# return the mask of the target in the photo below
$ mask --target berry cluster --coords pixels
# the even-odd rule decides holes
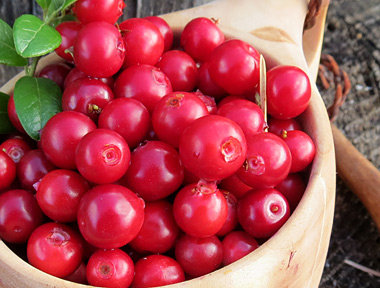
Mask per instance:
[[[296,118],[307,108],[311,95],[310,81],[305,73],[297,67],[279,66],[267,71],[267,96],[269,119],[267,124],[263,112],[254,100],[260,86],[260,54],[254,47],[241,40],[226,40],[215,21],[205,18],[197,18],[188,23],[180,37],[181,48],[173,49],[173,31],[160,17],[134,18],[115,26],[124,6],[123,0],[78,0],[73,10],[80,22],[64,22],[57,27],[63,41],[56,53],[66,60],[68,64],[55,64],[45,67],[39,75],[54,80],[63,90],[62,111],[51,118],[41,132],[41,141],[32,144],[25,136],[10,137],[0,145],[0,238],[9,243],[27,243],[27,258],[30,264],[47,273],[76,282],[106,287],[148,287],[172,284],[209,273],[248,254],[280,229],[297,205],[306,187],[307,170],[314,158],[315,148],[313,141],[302,129]],[[7,107],[10,119],[19,132],[23,132],[11,98]]]

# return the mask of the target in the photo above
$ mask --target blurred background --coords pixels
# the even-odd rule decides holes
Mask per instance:
[[[332,55],[336,60],[342,69],[348,73],[352,84],[352,89],[341,109],[335,123],[360,152],[364,154],[379,170],[380,166],[380,22],[380,0],[332,0],[329,9],[326,26],[323,52]],[[371,288],[380,287],[380,278],[359,270],[346,263],[348,259],[373,270],[380,271],[380,235],[365,208],[356,197],[345,185],[340,179],[338,174],[337,182],[336,205],[334,223],[328,256],[320,285],[320,288],[336,287],[341,288]],[[200,5],[212,1],[202,0],[170,0],[166,1],[136,0],[132,1],[128,0],[124,18],[157,15]],[[0,0],[0,18],[13,26],[14,19],[25,13],[41,14],[34,0]],[[21,69],[6,67],[0,65],[0,87]],[[318,82],[321,94],[327,106],[332,103],[334,96],[334,89],[324,90],[319,80]]]

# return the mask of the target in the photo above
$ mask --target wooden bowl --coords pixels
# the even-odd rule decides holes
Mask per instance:
[[[332,227],[335,193],[335,165],[334,148],[330,125],[324,104],[314,83],[312,83],[312,95],[310,104],[307,110],[301,115],[300,120],[305,130],[313,139],[316,146],[316,155],[313,163],[307,188],[300,203],[284,226],[272,237],[256,250],[238,261],[204,276],[170,286],[171,287],[240,287],[270,288],[287,287],[318,287],[325,262]],[[22,260],[0,240],[0,287],[13,288],[30,287],[37,288],[59,288],[68,287],[77,288],[90,286],[77,284],[51,276],[35,268]],[[236,38],[247,41],[254,46],[265,56],[269,68],[279,64],[297,65],[309,74],[307,63],[302,50],[302,31],[295,31],[292,38],[294,43],[273,41],[260,37],[266,33],[256,36],[252,33],[245,33],[220,25],[227,38]],[[163,16],[173,28],[177,35],[183,28],[188,19],[182,19],[182,14],[173,14]],[[15,83],[24,73],[20,73],[0,89],[3,93],[10,93],[13,89]],[[49,64],[63,61],[53,54],[42,59],[39,65],[39,69]],[[189,17],[199,16],[191,13]]]

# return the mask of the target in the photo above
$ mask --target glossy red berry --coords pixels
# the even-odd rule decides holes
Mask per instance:
[[[305,169],[309,165],[311,164],[314,158],[316,151],[314,143],[312,139],[305,132],[297,130],[289,131],[284,130],[282,134],[283,139],[288,146],[290,150],[292,157],[292,163],[290,171],[292,173],[299,172]]]
[[[103,21],[107,22],[111,24],[115,24],[115,23],[122,14],[125,4],[123,0],[78,0],[73,7],[73,11],[78,19],[82,23],[87,23],[97,21]]]
[[[13,93],[12,92],[9,99],[7,108],[8,116],[13,126],[20,132],[24,134],[26,134],[26,132],[23,127],[20,121],[16,111]]]
[[[60,63],[58,64],[53,64],[45,66],[40,72],[39,71],[38,77],[46,78],[51,80],[54,82],[63,90],[64,86],[64,82],[66,77],[70,71],[71,69],[70,67],[64,64]]]
[[[240,259],[245,256],[259,247],[257,241],[251,236],[247,233],[243,231],[234,231],[226,235],[222,242],[223,248],[223,265],[228,265]]]
[[[215,101],[215,98],[211,96],[205,95],[199,90],[198,90],[193,94],[196,96],[204,103],[210,115],[211,114],[217,114],[217,105]]]
[[[111,88],[113,88],[114,84],[114,80],[112,77],[104,78],[98,78],[89,76],[80,70],[76,67],[74,67],[68,74],[66,78],[64,83],[64,87],[65,89],[73,82],[79,79],[87,78],[100,80],[101,81],[105,84],[109,86]]]
[[[208,115],[193,121],[184,131],[180,138],[179,151],[181,159],[186,169],[199,178],[209,181],[221,180],[235,173],[244,162],[246,154],[246,140],[243,131],[236,123],[229,119],[221,116],[213,115]]]
[[[302,177],[298,174],[289,174],[287,178],[277,185],[275,188],[279,191],[285,196],[288,201],[291,211],[294,211],[301,199],[306,189],[306,185]]]
[[[144,201],[130,190],[122,186],[113,184],[99,185],[87,192],[81,199],[77,217],[78,225],[81,233],[87,242],[96,247],[107,249],[119,248],[125,245],[135,238],[143,225],[144,217]]]
[[[119,31],[115,26],[106,22],[91,22],[83,27],[78,34],[74,46],[74,60],[77,67],[86,74],[93,77],[109,77],[118,72],[122,65],[125,57],[125,48],[123,40]]]
[[[131,18],[122,22],[119,26],[123,36],[126,50],[126,54],[124,64],[124,68],[132,65],[143,64],[155,65],[161,56],[164,50],[164,39],[156,25],[145,19],[139,18]]]
[[[140,196],[147,201],[153,201],[165,198],[176,191],[182,184],[184,176],[183,167],[177,151],[167,143],[159,141],[147,141],[144,145],[140,146],[133,151],[131,157],[131,164],[123,180],[125,185]]]
[[[63,279],[76,283],[81,284],[87,284],[86,269],[86,265],[83,261],[74,272],[68,276]]]
[[[184,272],[182,268],[178,262],[171,258],[167,256],[161,255],[151,255],[141,259],[136,263],[135,270],[135,276],[132,285],[133,288],[140,288],[153,287],[164,286],[181,282],[185,280]]]
[[[12,243],[22,243],[26,242],[30,235],[36,227],[42,223],[43,217],[40,207],[39,207],[35,198],[32,193],[24,190],[10,190],[1,194],[0,195],[0,238],[5,241]]]
[[[267,188],[276,186],[279,183],[286,178],[289,173],[292,161],[290,150],[284,141],[279,137],[274,134],[268,132],[264,133],[253,135],[247,137],[247,152],[245,162],[240,168],[237,174],[242,181],[248,185],[257,189]]]
[[[218,190],[215,184],[199,182],[200,183],[187,185],[178,192],[175,198],[173,206],[173,213],[176,221],[180,228],[188,234],[195,237],[209,237],[216,234],[223,226],[226,221],[228,213],[228,207],[226,199],[220,190]]]
[[[222,189],[228,191],[234,195],[239,199],[245,195],[246,193],[252,189],[252,187],[246,184],[242,181],[241,181],[237,175],[238,174],[233,174],[233,175],[222,180],[219,186]]]
[[[118,77],[115,83],[114,92],[115,90],[115,96],[119,98],[133,98],[141,102],[152,113],[157,102],[167,94],[172,92],[172,86],[168,77],[156,67],[149,65],[135,65],[124,70]]]
[[[246,136],[262,133],[264,129],[264,115],[260,107],[256,104],[248,100],[240,99],[236,99],[238,100],[233,100],[228,103],[219,106],[218,111],[218,115],[223,116],[232,120],[238,124],[242,129]]]
[[[62,109],[65,111],[76,111],[84,114],[91,118],[92,120],[96,121],[103,108],[115,97],[110,87],[101,81],[96,79],[84,78],[75,81],[66,87],[62,96]]]
[[[141,252],[160,253],[164,253],[170,250],[174,245],[179,233],[178,227],[173,216],[172,206],[169,202],[163,201],[159,201],[155,202],[147,202],[144,211],[144,222],[141,229],[136,237],[128,244],[134,249]]]
[[[156,16],[149,16],[144,18],[152,23],[158,28],[164,39],[164,51],[167,51],[171,49],[173,42],[173,38],[174,38],[172,29],[171,28],[168,24],[163,18]]]
[[[172,85],[173,91],[192,91],[197,84],[198,80],[198,69],[194,60],[186,53],[182,51],[176,50],[171,50],[164,53],[159,61],[156,66],[168,76]]]
[[[43,177],[37,186],[36,198],[38,203],[45,215],[47,215],[52,220],[63,223],[68,222],[74,222],[77,218],[77,213],[81,197],[89,190],[89,185],[85,179],[76,172],[69,170],[58,169],[50,172]],[[57,207],[64,207],[64,209],[57,209]]]
[[[268,122],[269,129],[268,131],[281,137],[284,130],[287,131],[298,130],[302,130],[301,126],[297,120],[292,118],[290,119],[278,119],[271,117]]]
[[[26,153],[17,166],[17,176],[23,187],[28,190],[34,191],[34,185],[38,183],[38,181],[50,171],[56,167],[47,159],[45,155],[39,148],[35,150],[31,150]]]
[[[0,190],[4,189],[9,188],[15,179],[16,177],[16,165],[15,163],[4,151],[0,150]]]
[[[55,51],[57,55],[70,62],[73,62],[73,58],[72,55],[74,43],[78,34],[78,33],[82,27],[81,23],[73,21],[65,21],[67,22],[63,22],[56,26],[56,30],[60,33],[62,40],[61,44]]]
[[[184,92],[173,92],[168,94],[157,103],[152,116],[152,124],[155,132],[161,140],[175,147],[179,146],[180,137],[187,126],[195,120],[209,114],[207,108],[201,99],[192,93]]]
[[[0,150],[5,152],[16,164],[19,163],[22,158],[25,154],[27,152],[31,149],[30,145],[25,141],[19,138],[12,138],[3,142],[0,146]]]
[[[202,276],[215,270],[222,264],[223,256],[223,247],[219,239],[215,236],[204,238],[197,238],[187,235],[183,235],[177,242],[175,249],[175,255],[177,260],[187,274],[194,277]]]
[[[180,38],[181,45],[187,53],[195,59],[195,60],[203,62],[208,60],[213,50],[218,46],[224,42],[224,35],[215,22],[205,17],[200,17],[192,20],[188,22],[181,34],[181,40]]]
[[[275,234],[282,226],[286,222],[290,215],[289,205],[286,199],[278,190],[272,189],[265,189],[261,190],[252,190],[241,199],[238,204],[238,216],[239,222],[245,231],[252,236],[256,238],[268,238]]]
[[[257,50],[247,43],[240,40],[233,39],[225,42],[216,48],[211,55],[210,60],[209,72],[213,81],[225,90],[230,94],[242,95],[255,89],[259,82],[259,63],[260,55]]]
[[[123,251],[119,249],[114,249],[112,250],[97,250],[90,258],[87,265],[87,271],[86,273],[89,284],[94,286],[101,287],[112,287],[116,288],[125,287],[129,287],[133,279],[134,275],[134,265],[132,259]]]
[[[219,100],[223,98],[226,94],[226,91],[223,89],[212,80],[209,71],[210,62],[204,62],[199,69],[199,78],[198,87],[201,92],[209,96],[215,97],[215,99]]]
[[[133,148],[143,141],[148,133],[151,126],[150,115],[145,106],[138,100],[127,98],[118,98],[107,104],[99,116],[98,123],[99,128],[103,128],[112,130],[120,134],[127,142],[129,147]]]
[[[83,254],[82,238],[77,233],[66,225],[55,223],[46,223],[35,229],[28,240],[27,249],[27,255],[29,263],[35,267],[47,273],[57,277],[65,277],[74,272],[81,263]]]
[[[308,106],[311,95],[311,86],[310,81],[306,73],[298,67],[292,66],[278,66],[273,68],[267,72],[267,87],[268,113],[272,116],[279,119],[286,119],[293,118],[301,114]]]
[[[238,223],[237,214],[237,205],[238,201],[236,197],[231,193],[228,191],[224,190],[220,190],[223,194],[226,200],[227,206],[227,216],[226,220],[221,228],[216,234],[218,237],[224,236],[230,232],[235,229]]]
[[[120,179],[125,173],[129,167],[130,155],[130,151],[127,142],[119,134],[114,131],[106,129],[96,129],[82,138],[78,144],[75,155],[75,160],[77,168],[81,175],[89,181],[98,184],[105,184],[112,183]]]
[[[52,117],[46,124],[41,133],[41,141],[40,141],[42,149],[47,158],[59,168],[68,169],[76,169],[75,158],[75,154],[76,148],[80,140],[88,133],[96,129],[95,123],[87,116],[81,113],[73,111],[64,111],[66,112],[61,112]]]

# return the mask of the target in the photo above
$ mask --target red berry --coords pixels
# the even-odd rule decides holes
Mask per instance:
[[[65,277],[73,273],[79,266],[82,260],[83,251],[82,240],[78,234],[66,225],[54,223],[46,223],[35,229],[28,240],[27,249],[27,255],[29,263],[35,267],[45,272],[57,277]]]
[[[26,242],[30,235],[36,227],[42,223],[43,217],[40,207],[39,207],[35,198],[32,193],[24,190],[10,190],[0,195],[0,237],[5,241],[13,243],[22,243]]]
[[[240,259],[256,249],[259,246],[256,240],[247,233],[242,231],[233,231],[225,236],[222,242],[223,248],[223,264],[228,265]]]
[[[118,288],[125,287],[129,287],[133,279],[134,275],[134,265],[132,260],[126,253],[119,249],[115,249],[113,250],[97,250],[90,258],[87,265],[87,271],[86,273],[88,281],[90,285],[105,287],[113,287]]]
[[[0,150],[0,190],[4,189],[9,188],[15,179],[16,177],[16,165],[15,163],[4,151]]]
[[[133,148],[143,141],[148,133],[151,126],[150,115],[145,106],[138,100],[127,98],[119,98],[112,101],[105,106],[99,117],[98,122],[98,127],[112,130],[120,134],[127,142],[129,147]]]
[[[68,276],[67,275],[64,279],[75,283],[82,284],[87,284],[86,269],[86,265],[83,261],[74,272]]]
[[[83,27],[78,34],[74,46],[74,60],[77,67],[79,69],[88,75],[94,77],[109,77],[118,72],[122,65],[125,57],[125,48],[123,40],[120,33],[116,27],[106,22],[91,22]]]
[[[204,62],[208,60],[210,56],[212,51],[218,46],[224,42],[224,35],[215,22],[205,17],[200,17],[192,20],[188,22],[181,34],[181,45],[187,53],[191,56],[196,60]]]
[[[173,91],[186,91],[188,92],[193,90],[197,84],[198,80],[198,69],[194,60],[186,53],[182,51],[176,50],[172,50],[164,53],[159,61],[156,66],[167,75],[172,85]]]
[[[41,133],[41,141],[40,141],[42,149],[47,158],[55,165],[60,168],[67,169],[76,169],[75,158],[75,154],[76,148],[80,140],[88,133],[96,129],[95,123],[87,116],[81,113],[73,111],[64,111],[66,112],[61,112],[52,117],[46,124]]]
[[[73,49],[74,43],[78,34],[78,33],[82,27],[80,23],[72,21],[66,21],[68,22],[63,22],[58,25],[57,24],[56,30],[60,33],[62,40],[61,45],[55,50],[56,54],[68,61],[73,63],[73,59],[72,54],[66,52],[66,50],[67,50],[72,53]]]
[[[144,18],[152,23],[158,28],[164,39],[164,51],[167,51],[171,49],[173,42],[173,38],[174,38],[172,29],[171,28],[165,20],[157,16],[149,16]]]
[[[222,189],[228,191],[233,194],[239,199],[245,195],[248,191],[252,189],[252,187],[247,185],[242,181],[241,181],[237,175],[238,174],[233,174],[233,175],[222,180],[219,186]]]
[[[0,145],[0,150],[5,152],[16,164],[19,163],[22,158],[25,154],[27,152],[31,149],[28,143],[25,141],[21,139],[17,138],[13,138],[5,141]]]
[[[277,185],[275,188],[279,191],[285,196],[288,201],[291,211],[294,211],[301,199],[306,189],[306,185],[302,177],[298,174],[289,174],[287,178]]]
[[[39,71],[38,77],[46,78],[51,80],[53,81],[63,90],[64,87],[64,83],[65,79],[69,72],[70,72],[71,68],[64,64],[60,63],[58,64],[53,64],[45,66],[40,72]]]
[[[161,56],[164,50],[164,39],[156,25],[147,20],[140,18],[130,18],[121,23],[119,27],[122,33],[126,49],[126,54],[124,63],[124,67],[139,64],[144,64],[155,65]]]
[[[123,97],[128,98],[133,98],[143,103],[146,108],[152,113],[157,102],[167,94],[173,91],[169,78],[164,73],[154,66],[148,65],[135,65],[124,70],[117,78],[114,89],[116,97],[121,98]]]
[[[13,93],[12,92],[9,99],[7,108],[8,116],[13,126],[20,132],[24,134],[26,134],[26,132],[23,127],[21,123],[17,114],[15,106],[14,97]]]
[[[161,255],[151,255],[141,259],[136,263],[135,270],[135,276],[132,285],[133,288],[138,288],[153,287],[164,286],[181,282],[185,280],[184,272],[182,268],[178,262],[171,258],[167,256]]]
[[[239,222],[247,233],[256,238],[268,238],[275,234],[282,226],[286,222],[290,215],[290,211],[288,203],[285,197],[278,191],[274,189],[265,189],[263,190],[252,190],[241,199],[238,204],[238,210],[237,210]]]
[[[188,234],[195,237],[209,237],[216,234],[222,227],[226,221],[228,213],[228,207],[227,202],[222,193],[217,188],[215,184],[211,184],[200,182],[197,184],[191,184],[181,189],[176,196],[173,206],[173,213],[176,221],[180,228]]]
[[[81,199],[77,217],[78,225],[81,233],[87,242],[96,247],[107,249],[119,248],[125,245],[135,238],[143,225],[144,217],[144,201],[130,190],[122,186],[113,184],[99,185],[87,192]]]
[[[83,23],[87,23],[97,21],[104,21],[109,23],[114,24],[123,13],[123,11],[125,4],[123,0],[80,0],[75,3],[73,10],[79,21]]]
[[[211,96],[204,95],[200,90],[197,90],[197,91],[193,93],[204,103],[210,115],[211,114],[217,114],[217,106],[215,100],[215,98]]]
[[[274,118],[270,118],[268,122],[269,129],[270,130],[268,131],[281,137],[283,131],[302,130],[302,128],[300,124],[294,119],[282,119],[284,120]]]
[[[212,80],[209,71],[209,66],[210,66],[209,62],[204,62],[199,69],[199,79],[198,86],[199,90],[203,92],[204,94],[215,97],[218,101],[219,100],[225,96],[226,92]]]
[[[91,77],[86,74],[78,69],[79,68],[74,67],[68,74],[65,80],[64,85],[64,89],[66,89],[70,84],[76,80],[84,78],[96,79],[101,81],[105,84],[109,86],[111,88],[113,88],[114,84],[114,79],[111,77],[105,78],[101,78]]]
[[[161,140],[175,147],[178,147],[181,134],[187,126],[195,120],[209,114],[207,108],[202,101],[194,94],[186,92],[173,92],[168,94],[157,103],[152,116],[152,124],[155,132]]]
[[[243,132],[239,126],[231,120],[221,116],[213,115],[208,115],[193,121],[184,131],[181,136],[179,147],[180,156],[185,168],[189,170],[192,174],[208,181],[220,180],[234,174],[241,166],[244,162],[246,151],[246,140]]]
[[[220,190],[223,194],[226,200],[227,206],[227,216],[226,220],[221,228],[216,234],[218,236],[224,236],[230,232],[235,229],[238,223],[237,214],[237,205],[238,201],[236,197],[231,193],[227,191],[223,190]]]
[[[81,175],[89,181],[98,184],[105,184],[112,183],[120,179],[124,175],[128,168],[130,159],[130,151],[127,143],[119,134],[111,130],[105,129],[96,129],[83,137],[77,146],[75,157],[76,166]]]
[[[298,67],[292,66],[278,66],[273,68],[267,72],[267,93],[268,113],[272,116],[279,119],[286,119],[293,118],[299,115],[307,108],[311,95],[311,86],[310,81],[306,73]]]

